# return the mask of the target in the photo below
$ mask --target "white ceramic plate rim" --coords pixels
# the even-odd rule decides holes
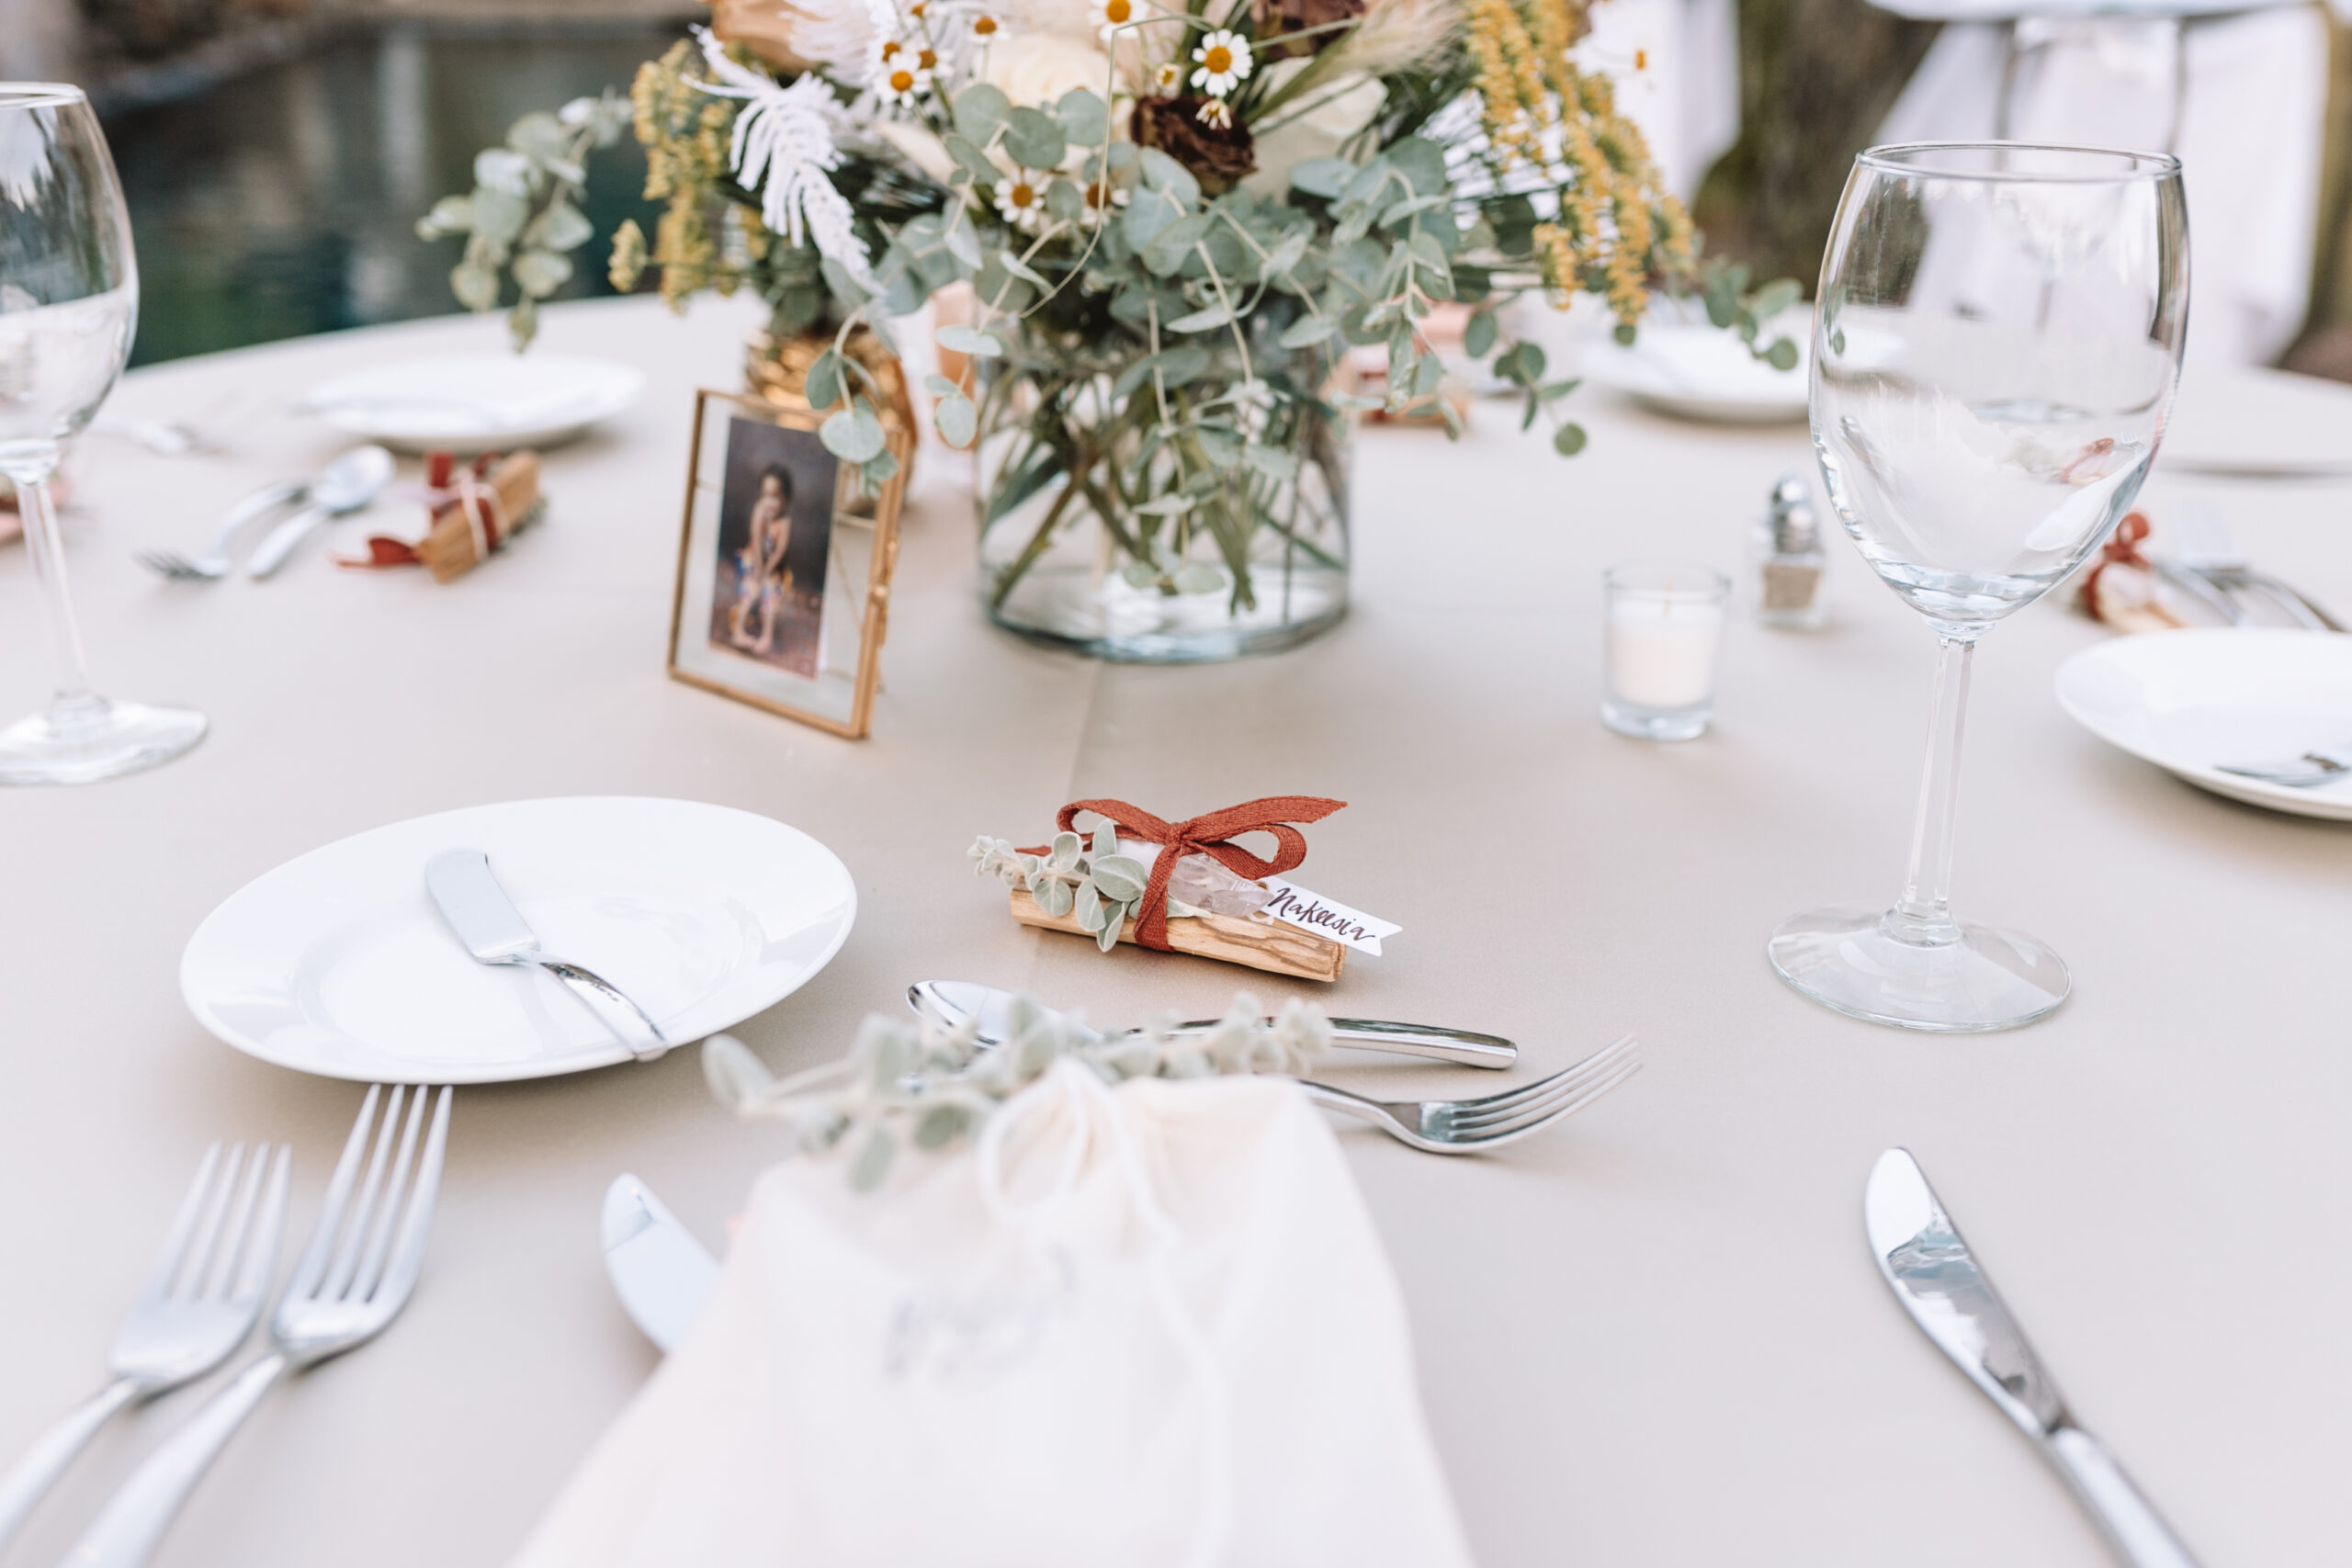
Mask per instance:
[[[2211,763],[2167,755],[2143,744],[2078,696],[2087,671],[2104,666],[2126,667],[2145,655],[2134,649],[2155,639],[2240,639],[2255,637],[2284,647],[2283,639],[2330,638],[2335,656],[2352,663],[2352,637],[2285,628],[2198,627],[2118,637],[2075,653],[2060,665],[2052,682],[2056,698],[2066,714],[2103,741],[2214,794],[2291,814],[2330,820],[2352,820],[2352,795],[2335,794],[2335,785],[2316,791],[2278,784],[2226,773]]]
[[[763,999],[723,1008],[707,1019],[689,1014],[692,1029],[673,1033],[679,1045],[693,1043],[772,1008],[817,976],[840,952],[855,925],[858,905],[855,881],[837,854],[806,831],[752,811],[676,797],[636,795],[582,795],[482,803],[379,825],[302,852],[254,877],[220,901],[201,921],[183,950],[179,974],[183,999],[199,1024],[218,1040],[257,1059],[313,1075],[358,1081],[394,1081],[381,1075],[340,1072],[303,1052],[277,1049],[220,1019],[200,990],[195,969],[205,961],[204,947],[219,928],[241,916],[240,904],[272,896],[267,884],[322,857],[348,853],[370,839],[420,830],[432,825],[489,811],[508,812],[551,807],[652,805],[737,818],[797,840],[831,866],[842,888],[842,913],[824,948],[782,987],[763,987]],[[616,1041],[555,1056],[476,1065],[441,1061],[421,1064],[417,1074],[398,1081],[468,1084],[521,1081],[596,1069],[632,1061],[631,1052]],[[676,1020],[664,1020],[665,1028],[676,1029]]]
[[[469,421],[424,404],[405,415],[383,403],[368,403],[369,397],[397,398],[407,382],[426,381],[463,389],[469,368],[487,361],[503,362],[511,356],[473,354],[437,355],[390,362],[337,375],[312,386],[304,397],[328,423],[347,433],[400,445],[450,443],[459,445],[548,437],[582,431],[628,408],[641,394],[646,380],[640,369],[621,362],[579,355],[542,355],[527,362],[533,373],[547,372],[550,381],[569,370],[583,383],[577,402],[559,406],[556,415]],[[495,413],[493,406],[483,404],[482,412]]]

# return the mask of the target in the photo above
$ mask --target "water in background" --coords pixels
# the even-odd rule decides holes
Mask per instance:
[[[613,86],[625,92],[638,64],[666,48],[670,35],[655,30],[501,37],[399,27],[333,39],[311,52],[234,78],[185,99],[110,117],[105,126],[126,187],[143,294],[131,363],[143,364],[265,341],[458,310],[447,282],[461,241],[420,242],[413,224],[440,196],[470,190],[474,152],[503,141],[506,127],[523,113]],[[574,254],[575,274],[558,298],[610,294],[604,265],[611,230],[629,216],[651,231],[653,209],[642,200],[643,154],[629,136],[594,156],[582,207],[598,234]]]

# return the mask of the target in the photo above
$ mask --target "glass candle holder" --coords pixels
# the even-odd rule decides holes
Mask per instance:
[[[1611,568],[1604,576],[1604,692],[1600,716],[1608,728],[1625,735],[1652,739],[1681,740],[1703,734],[1712,717],[1728,579],[1712,568],[1686,563],[1630,563]]]

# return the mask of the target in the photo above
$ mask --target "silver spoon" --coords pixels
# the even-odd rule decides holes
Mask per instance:
[[[267,578],[308,535],[330,517],[344,515],[369,505],[392,480],[394,467],[392,455],[380,446],[368,445],[348,450],[322,470],[310,486],[311,503],[276,525],[246,563],[246,575],[256,580]]]
[[[1519,1051],[1512,1041],[1500,1037],[1438,1027],[1370,1020],[1334,1019],[1330,1021],[1334,1043],[1492,1069],[1504,1069],[1516,1065]],[[908,1003],[920,1014],[951,1029],[969,1018],[978,1019],[978,1037],[987,1043],[1001,1043],[1010,1034],[1009,1011],[1013,993],[977,983],[959,981],[919,981],[908,988]],[[1216,1027],[1216,1021],[1197,1021],[1176,1025],[1176,1032],[1204,1032]]]

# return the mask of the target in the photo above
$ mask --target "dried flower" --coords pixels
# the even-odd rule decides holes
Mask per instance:
[[[1350,29],[1335,25],[1352,21],[1365,15],[1368,0],[1252,0],[1251,13],[1260,48],[1273,58],[1314,55],[1343,40]],[[1273,45],[1269,42],[1279,35],[1325,28]]]
[[[1194,117],[1202,125],[1219,130],[1229,130],[1235,121],[1230,106],[1222,98],[1212,98],[1203,101]]]
[[[1184,68],[1181,63],[1172,61],[1164,62],[1156,67],[1151,74],[1150,85],[1153,91],[1161,96],[1172,96],[1180,92],[1183,83]]]
[[[1240,34],[1224,28],[1207,32],[1191,56],[1201,68],[1192,73],[1191,85],[1220,98],[1250,77],[1253,65],[1250,45]]]
[[[1193,96],[1169,99],[1145,97],[1136,103],[1131,124],[1133,140],[1140,145],[1158,148],[1186,167],[1209,195],[1221,194],[1254,171],[1254,144],[1247,125],[1238,121],[1221,127],[1203,123],[1198,111],[1206,100]]]

